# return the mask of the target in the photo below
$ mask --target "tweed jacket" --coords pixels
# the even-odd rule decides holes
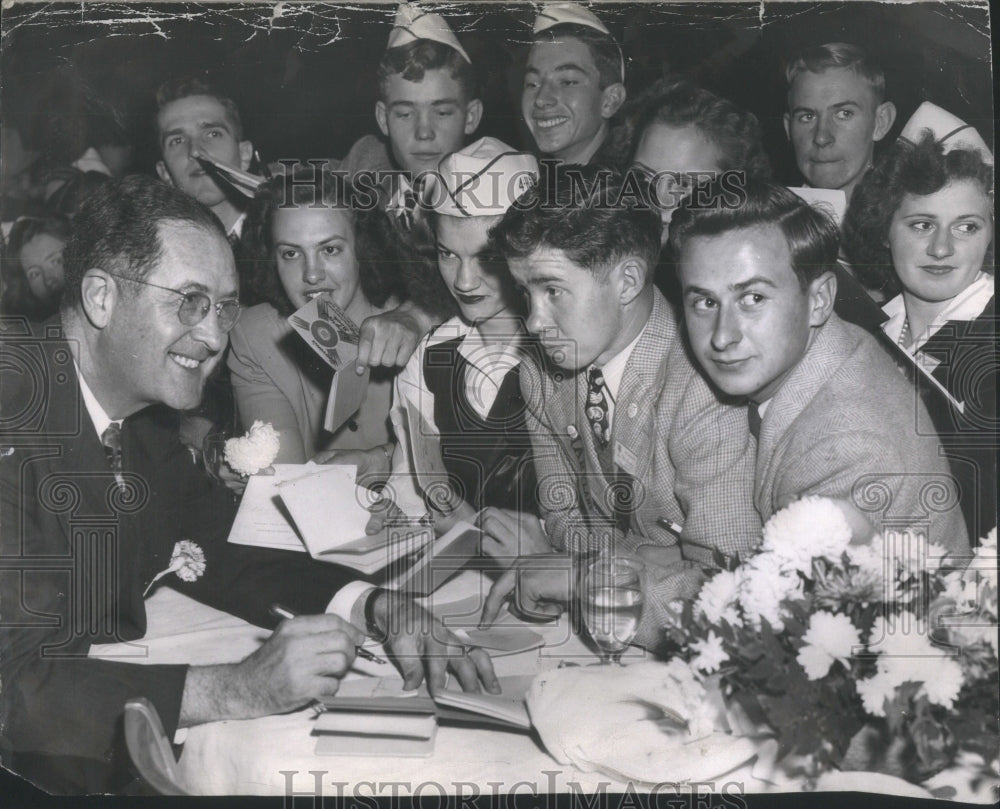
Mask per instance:
[[[969,552],[968,540],[955,486],[936,433],[918,429],[929,422],[923,403],[873,336],[834,315],[818,332],[802,360],[792,371],[765,410],[759,436],[754,501],[763,520],[796,499],[810,494],[852,501],[879,530],[914,526],[928,530],[929,539],[960,556]]]
[[[539,506],[553,547],[577,554],[606,545],[609,523],[616,524],[614,547],[631,552],[648,545],[675,549],[676,569],[713,564],[713,548],[729,556],[746,555],[758,542],[761,525],[752,503],[754,449],[747,422],[746,407],[720,401],[691,362],[676,319],[663,296],[654,290],[653,308],[645,328],[628,359],[619,388],[609,444],[614,456],[614,473],[604,472],[585,412],[587,371],[570,374],[526,361],[522,363],[522,390],[528,411],[539,489]],[[678,580],[668,568],[647,581],[647,602],[641,634],[648,641],[662,615],[656,609],[675,597],[693,595],[694,579]],[[679,540],[662,522],[684,526]]]
[[[177,725],[186,673],[184,665],[150,665],[87,659],[91,644],[139,640],[146,632],[144,593],[157,573],[168,567],[176,541],[188,538],[201,548],[207,561],[203,575],[189,584],[172,575],[158,581],[263,627],[278,623],[267,611],[272,603],[283,603],[302,613],[323,613],[336,591],[356,577],[347,570],[290,554],[227,543],[235,509],[230,492],[204,475],[178,440],[176,412],[156,406],[127,417],[122,424],[123,488],[119,489],[83,400],[67,343],[56,340],[38,342],[6,334],[0,345],[2,355],[0,491],[0,725],[0,752],[6,765],[53,792],[118,791],[130,777],[120,722],[126,700],[140,695],[152,700],[170,736]]]

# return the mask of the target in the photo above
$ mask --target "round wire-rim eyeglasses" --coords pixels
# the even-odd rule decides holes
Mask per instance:
[[[220,329],[226,333],[234,327],[242,312],[242,306],[237,298],[228,298],[214,302],[206,293],[199,291],[184,292],[176,289],[134,278],[106,271],[108,275],[130,282],[152,287],[171,292],[181,297],[177,315],[180,322],[187,326],[194,326],[204,320],[211,308],[215,309]]]

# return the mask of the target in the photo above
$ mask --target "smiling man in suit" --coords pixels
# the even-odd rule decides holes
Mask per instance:
[[[411,688],[425,676],[439,687],[450,667],[465,687],[499,690],[488,657],[480,650],[469,650],[410,602],[353,579],[351,572],[301,556],[226,543],[234,514],[231,497],[196,467],[176,436],[176,410],[197,406],[209,375],[221,357],[240,311],[234,260],[219,219],[185,193],[150,178],[136,176],[106,185],[85,205],[66,253],[66,286],[59,323],[49,323],[50,338],[35,345],[5,339],[2,382],[3,452],[0,467],[2,542],[0,549],[0,678],[0,738],[4,764],[53,792],[68,793],[118,791],[131,780],[120,727],[125,701],[141,695],[151,700],[168,730],[224,718],[246,718],[284,711],[334,695],[366,631],[383,636]],[[138,640],[146,633],[145,595],[181,549],[197,561],[184,575],[163,580],[198,599],[267,628],[278,624],[268,608],[281,602],[304,616],[283,621],[258,650],[239,663],[215,666],[145,665],[87,659],[91,644]],[[16,371],[48,367],[48,376]]]
[[[798,498],[814,495],[837,499],[861,511],[872,528],[879,530],[912,526],[926,531],[930,540],[958,557],[968,552],[968,542],[954,486],[936,434],[920,434],[916,424],[928,422],[922,403],[871,334],[840,319],[833,311],[837,283],[835,272],[839,233],[834,221],[781,185],[750,180],[738,205],[682,206],[671,221],[671,241],[677,246],[686,330],[696,359],[720,392],[747,402],[751,432],[758,436],[754,501],[763,521]]]
[[[638,554],[657,572],[648,579],[640,642],[655,646],[662,615],[655,606],[695,592],[700,565],[713,566],[719,552],[731,558],[749,552],[759,535],[760,523],[749,501],[736,496],[742,489],[749,498],[753,459],[744,409],[721,402],[688,360],[675,316],[650,278],[660,245],[660,221],[655,209],[629,191],[624,177],[609,170],[587,165],[523,194],[490,234],[530,303],[527,327],[548,355],[545,367],[525,360],[521,381],[539,484],[538,495],[548,541],[564,557],[579,559],[600,550]],[[516,588],[518,603],[528,611],[557,615],[570,597],[567,574],[539,569],[538,557],[524,557],[495,584],[483,615],[490,622],[503,599]]]

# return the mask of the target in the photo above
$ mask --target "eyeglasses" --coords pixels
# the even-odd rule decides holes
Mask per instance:
[[[177,313],[179,321],[186,326],[194,326],[204,320],[210,310],[214,307],[218,320],[219,327],[223,332],[228,332],[234,327],[242,312],[242,306],[236,298],[228,298],[215,302],[205,293],[198,291],[184,292],[168,287],[114,273],[107,272],[107,274],[126,281],[160,289],[176,294],[182,298]]]

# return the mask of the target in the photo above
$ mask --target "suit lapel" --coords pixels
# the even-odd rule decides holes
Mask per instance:
[[[662,388],[661,378],[666,366],[665,359],[677,337],[677,325],[666,301],[658,290],[654,290],[653,308],[645,329],[635,346],[626,365],[619,388],[611,437],[612,445],[616,452],[621,448],[627,453],[634,454],[634,468],[625,468],[633,463],[624,463],[624,458],[616,458],[616,463],[639,480],[644,480],[648,472],[653,452],[653,424],[648,416],[654,408],[653,396]]]
[[[843,323],[835,314],[820,330],[804,357],[788,376],[764,413],[759,437],[756,468],[757,494],[760,498],[769,475],[772,459],[784,435],[824,384],[835,374],[850,351],[851,337]]]

